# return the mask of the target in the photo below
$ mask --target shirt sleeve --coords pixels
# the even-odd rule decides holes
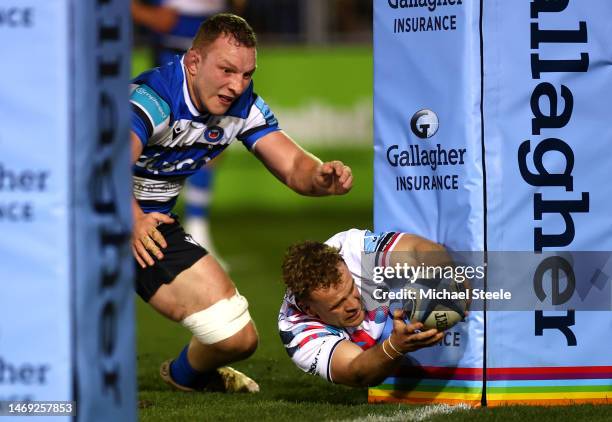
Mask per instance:
[[[373,255],[374,260],[368,260],[369,263],[374,263],[377,265],[384,265],[388,264],[389,254],[393,249],[402,234],[398,232],[372,232],[368,230],[352,229],[338,233],[330,238],[325,243],[339,249],[342,256],[349,268],[360,268],[363,263],[363,256]]]
[[[244,127],[237,136],[237,139],[241,141],[250,151],[257,141],[264,136],[270,133],[280,130],[277,119],[269,107],[261,97],[257,96],[249,111]]]
[[[133,86],[130,96],[130,101],[132,109],[131,118],[131,129],[139,138],[143,145],[146,145],[149,139],[158,134],[164,129],[168,127],[170,119],[170,107],[152,88],[145,84]]]
[[[319,321],[298,313],[290,316],[286,314],[279,319],[279,331],[281,339],[289,356],[296,365],[305,372],[313,375],[317,375],[332,382],[330,365],[334,351],[340,342],[349,338],[343,331],[326,325]]]
[[[367,232],[366,230],[354,229],[350,229],[336,234],[326,241],[325,243],[340,250],[340,254],[350,270],[354,270],[361,267],[362,255],[364,248],[364,236]]]
[[[365,231],[363,239],[363,250],[365,254],[374,254],[376,264],[378,265],[385,266],[390,265],[390,253],[393,249],[401,237],[403,233],[395,232],[380,232],[374,233],[369,231]]]
[[[313,375],[317,375],[325,379],[330,382],[334,382],[331,376],[331,362],[334,351],[341,341],[345,340],[344,338],[330,335],[308,342],[305,346],[301,348],[293,355],[292,359],[297,366],[305,372]]]

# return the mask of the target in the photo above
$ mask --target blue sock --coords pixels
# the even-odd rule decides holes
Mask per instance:
[[[192,368],[187,358],[188,345],[187,344],[176,359],[171,362],[170,367],[170,375],[175,382],[183,386],[198,389],[203,388],[207,378],[206,373],[199,372]]]

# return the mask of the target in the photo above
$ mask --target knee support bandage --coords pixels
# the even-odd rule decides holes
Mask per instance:
[[[181,321],[181,324],[191,331],[198,340],[204,344],[214,344],[233,336],[249,323],[251,319],[248,309],[248,301],[236,291],[236,294],[230,298],[220,300],[208,308],[190,315]]]

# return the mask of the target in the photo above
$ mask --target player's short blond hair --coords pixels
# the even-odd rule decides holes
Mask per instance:
[[[343,261],[338,249],[322,243],[313,241],[306,241],[301,243],[290,246],[285,254],[282,266],[282,275],[284,283],[298,300],[307,299],[311,292],[320,288],[328,288],[336,285],[341,282],[341,275],[337,265]]]
[[[249,48],[256,47],[257,43],[256,34],[250,25],[241,17],[233,14],[225,13],[221,13],[212,16],[204,21],[200,26],[197,33],[192,42],[192,48],[197,49],[204,49],[211,44],[218,38],[222,36],[231,36],[238,44]]]

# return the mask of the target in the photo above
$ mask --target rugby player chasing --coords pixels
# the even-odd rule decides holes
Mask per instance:
[[[422,323],[405,323],[402,310],[397,310],[390,316],[388,305],[376,303],[368,309],[362,297],[362,276],[366,270],[362,262],[362,254],[375,254],[375,260],[392,251],[412,252],[416,257],[423,253],[444,251],[443,246],[415,235],[390,232],[376,234],[363,230],[352,229],[336,234],[324,243],[308,241],[289,248],[283,262],[283,279],[287,289],[280,312],[278,323],[280,335],[287,352],[295,364],[306,372],[318,375],[331,382],[353,386],[368,386],[380,384],[399,364],[405,354],[440,342],[444,334],[435,329],[420,332],[423,327]],[[393,329],[391,335],[378,344],[389,316],[393,318]]]
[[[247,300],[238,293],[232,281],[216,260],[184,231],[172,211],[184,180],[238,139],[282,182],[300,194],[314,196],[346,194],[352,187],[351,169],[339,161],[323,163],[296,145],[291,138],[279,129],[277,119],[263,100],[253,90],[252,76],[256,69],[256,37],[251,27],[240,17],[228,14],[218,14],[203,22],[188,52],[166,65],[144,73],[134,79],[130,96],[132,107],[131,137],[134,183],[132,251],[137,263],[137,293],[161,314],[181,324],[193,333],[191,341],[174,360],[164,362],[159,370],[162,378],[176,389],[185,391],[210,390],[258,392],[259,386],[247,376],[223,365],[247,358],[256,350],[258,335],[249,314]]]

